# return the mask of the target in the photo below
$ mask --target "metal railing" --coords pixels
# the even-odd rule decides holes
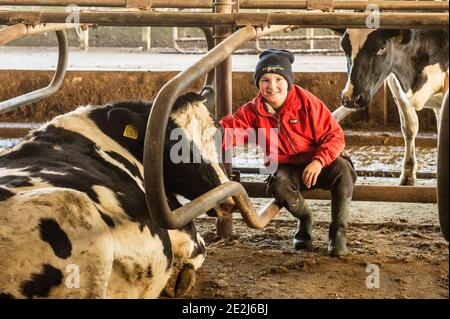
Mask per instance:
[[[306,9],[320,9],[329,11],[334,10],[365,10],[370,3],[376,5],[382,10],[412,10],[431,11],[448,10],[448,3],[445,1],[383,1],[345,0],[262,0],[240,0],[235,2],[234,9],[289,9],[293,10]],[[0,5],[9,5],[14,6],[18,5],[27,6],[65,6],[74,4],[80,6],[105,7],[126,7],[146,9],[155,8],[212,8],[214,0],[114,0],[19,0],[0,0]]]

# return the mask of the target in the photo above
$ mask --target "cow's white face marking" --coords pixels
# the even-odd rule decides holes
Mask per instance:
[[[219,165],[218,159],[219,155],[216,148],[215,137],[217,133],[218,133],[213,120],[210,116],[209,112],[204,104],[200,102],[193,104],[189,103],[187,107],[183,107],[180,111],[173,112],[170,116],[173,121],[183,130],[186,137],[190,142],[192,141],[201,151],[201,156],[212,165],[221,183],[229,182],[229,179],[228,179]]]
[[[358,30],[351,29],[347,29],[347,32],[351,46],[352,50],[351,54],[352,64],[356,57],[361,48],[362,48],[368,37],[372,32],[377,31],[374,29],[356,29]]]
[[[369,29],[359,30],[347,29],[348,36],[351,47],[351,56],[346,58],[351,60],[351,65],[353,66],[355,58],[367,39],[370,33],[374,32],[376,30]],[[354,86],[351,82],[351,72],[348,75],[346,84],[342,92],[342,95],[351,98],[354,90]]]

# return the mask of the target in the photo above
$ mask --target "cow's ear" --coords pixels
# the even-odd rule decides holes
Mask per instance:
[[[215,93],[214,89],[210,86],[207,86],[203,87],[201,92],[200,95],[204,97],[206,99],[205,104],[205,105],[210,113],[214,116],[215,112]]]
[[[408,29],[402,29],[401,31],[400,29],[399,35],[394,38],[394,40],[396,43],[404,45],[410,42],[412,37],[412,31]]]
[[[108,112],[107,119],[108,123],[112,126],[114,131],[128,139],[136,140],[144,135],[145,129],[145,124],[141,117],[137,114],[126,108],[114,108]]]
[[[392,38],[395,43],[399,44],[404,45],[410,42],[412,35],[412,31],[408,29],[401,29],[399,30],[389,30],[385,31],[387,36],[387,37]]]

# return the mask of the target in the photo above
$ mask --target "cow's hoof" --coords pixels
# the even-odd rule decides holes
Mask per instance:
[[[182,297],[188,293],[193,287],[195,283],[195,270],[191,267],[183,269],[174,268],[171,276],[166,284],[164,290],[164,294],[168,297],[174,298],[177,297]]]
[[[179,270],[180,269],[175,268],[172,270],[172,274],[167,282],[165,287],[164,288],[164,295],[166,295],[168,297],[174,298],[176,295],[175,291],[177,278],[178,278]]]
[[[191,268],[186,268],[188,269],[182,269],[179,273],[177,278],[176,291],[176,297],[181,297],[185,295],[194,287],[195,283],[195,269]]]
[[[402,186],[415,186],[416,184],[416,178],[411,176],[407,177],[402,175],[400,178],[399,185]]]

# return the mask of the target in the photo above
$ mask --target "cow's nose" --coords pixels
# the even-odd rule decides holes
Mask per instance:
[[[225,216],[229,215],[233,212],[235,205],[235,203],[232,197],[228,197],[228,198],[216,205],[215,210],[218,216]]]
[[[343,94],[341,99],[343,100],[341,101],[344,106],[348,106],[350,103],[350,97],[348,95],[344,94]]]

